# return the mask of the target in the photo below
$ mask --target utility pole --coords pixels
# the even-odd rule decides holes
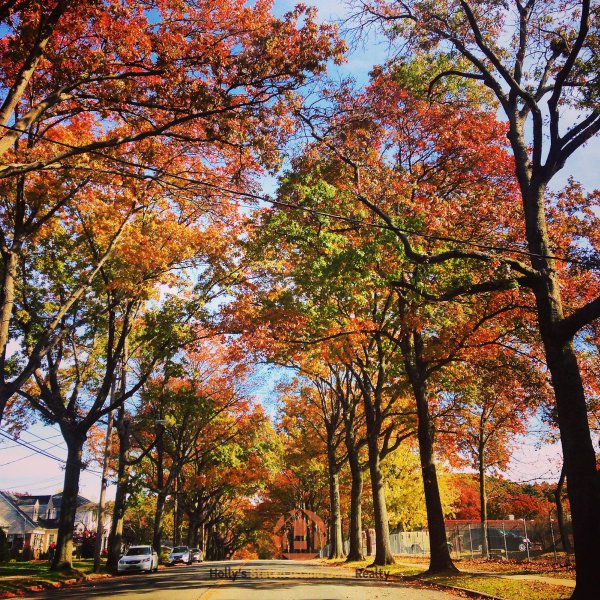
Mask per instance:
[[[179,515],[178,492],[178,477],[175,477],[174,484],[174,519],[173,542],[173,546],[180,546],[180,532]]]
[[[120,556],[122,540],[123,520],[126,503],[128,476],[127,458],[129,449],[129,425],[124,404],[122,403],[118,410],[116,427],[119,439],[119,450],[117,482],[111,528],[108,545],[108,555],[107,566],[115,570]],[[120,395],[124,394],[126,390],[128,347],[126,339],[121,362]]]
[[[111,439],[113,420],[113,411],[110,411],[108,416],[102,473],[100,494],[97,512],[97,529],[94,553],[94,558],[93,569],[94,573],[98,573],[100,569],[100,564],[104,531],[104,525],[105,499],[108,482],[108,477],[109,463],[111,451]],[[115,382],[113,377],[111,389],[110,399],[111,405],[115,400]]]

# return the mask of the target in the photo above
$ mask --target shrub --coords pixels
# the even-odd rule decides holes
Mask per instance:
[[[0,528],[0,563],[4,563],[9,561],[11,557],[10,556],[10,550],[8,545],[7,538],[6,534],[2,528]]]
[[[23,550],[22,555],[21,557],[23,561],[29,561],[33,560],[34,556],[34,554],[33,550],[30,546],[26,546]]]

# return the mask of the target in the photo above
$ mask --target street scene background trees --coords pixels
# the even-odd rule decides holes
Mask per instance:
[[[598,423],[599,195],[570,177],[566,186],[555,185],[557,173],[569,170],[575,152],[600,131],[597,91],[597,2],[366,2],[353,4],[343,34],[351,41],[386,37],[391,52],[365,79],[327,77],[348,55],[336,27],[318,20],[315,10],[300,6],[276,18],[270,3],[30,1],[8,3],[1,11],[0,202],[2,271],[0,338],[0,418],[13,437],[32,420],[59,426],[67,451],[55,570],[70,567],[79,476],[93,455],[116,485],[108,561],[114,566],[123,544],[142,534],[160,552],[164,539],[203,547],[212,558],[274,553],[267,534],[282,513],[298,508],[322,513],[328,526],[329,557],[336,558],[362,558],[364,525],[375,529],[375,565],[394,562],[389,530],[428,527],[431,573],[455,570],[445,520],[461,515],[479,521],[482,556],[490,555],[485,532],[490,514],[542,514],[554,500],[565,549],[572,544],[562,516],[568,504],[577,570],[575,597],[587,598],[599,585],[600,487],[593,435]],[[517,445],[533,435],[534,424],[543,423],[544,442],[559,440],[564,461],[552,497],[544,486],[498,496]],[[251,392],[265,363],[279,374],[268,411]],[[266,175],[277,176],[271,197],[262,190]],[[105,449],[97,441],[109,423]]]

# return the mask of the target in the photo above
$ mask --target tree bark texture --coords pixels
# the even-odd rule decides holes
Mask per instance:
[[[359,561],[364,559],[362,548],[362,506],[361,506],[363,486],[363,475],[356,452],[348,447],[348,453],[350,466],[351,480],[350,524],[349,541],[349,551],[347,561]]]
[[[73,536],[76,514],[80,475],[82,467],[82,448],[86,439],[68,435],[64,435],[68,451],[59,517],[56,549],[51,568],[55,570],[72,569]]]
[[[372,490],[376,538],[376,549],[374,565],[383,566],[391,564],[395,564],[391,548],[389,533],[389,524],[388,519],[383,475],[381,469],[378,441],[377,436],[369,435],[368,440],[368,451],[369,467]]]
[[[330,543],[329,558],[343,558],[344,554],[342,533],[341,512],[341,507],[339,487],[339,470],[336,463],[335,451],[330,450],[328,453],[328,471],[330,504],[331,520],[330,529]]]
[[[481,552],[482,558],[489,559],[489,550],[487,532],[487,523],[488,519],[487,514],[487,499],[485,475],[485,467],[484,462],[483,449],[480,449],[479,462],[479,480],[480,502],[480,520],[481,542]]]

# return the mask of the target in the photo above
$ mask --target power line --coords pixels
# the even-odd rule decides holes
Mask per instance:
[[[46,438],[43,438],[37,435],[30,431],[27,430],[23,432],[36,437],[39,440],[45,442],[58,437],[62,437],[62,433],[57,434]],[[8,446],[1,446],[1,449],[6,450],[15,448],[20,446],[16,443]],[[61,442],[50,445],[46,450],[50,448],[58,446]]]
[[[42,437],[33,432],[29,430],[25,430],[24,432],[35,437],[39,440],[45,441],[57,438],[58,437],[62,437],[62,433],[58,433],[52,436],[48,437]]]
[[[559,261],[570,264],[577,264],[589,268],[590,262],[559,255],[544,255],[530,252],[520,247],[494,246],[442,235],[428,234],[411,229],[396,225],[392,227],[383,223],[375,223],[307,207],[280,200],[275,200],[269,197],[224,187],[213,183],[169,172],[161,168],[146,164],[142,164],[107,154],[99,150],[90,149],[84,152],[99,156],[120,164],[145,171],[151,171],[157,175],[163,175],[187,183],[203,186],[217,191],[271,204],[337,220],[351,224],[392,231],[396,230],[405,234],[423,238],[427,240],[450,242],[483,250],[521,255],[530,258],[542,258]],[[46,138],[39,134],[12,126],[0,124],[3,128],[24,134],[26,133],[38,139],[72,150],[81,150],[81,147],[56,140]],[[239,205],[248,208],[254,208],[253,205]]]
[[[37,447],[30,443],[23,440],[20,440],[11,436],[7,433],[0,430],[0,436],[15,442],[17,444],[35,452],[46,457],[65,464],[66,460],[49,453]]]
[[[66,460],[61,458],[35,446],[31,443],[23,440],[19,440],[11,436],[6,432],[0,430],[0,436],[1,436],[14,442],[21,446],[34,451],[34,454],[38,454],[47,458],[54,460],[63,464],[66,464]],[[90,469],[85,469],[86,472],[91,473],[98,475],[102,474],[98,471]]]
[[[24,433],[28,434],[34,437],[38,440],[42,442],[48,442],[53,439],[60,437],[62,439],[57,442],[53,443],[46,448],[43,448],[43,450],[47,450],[51,448],[56,447],[64,443],[64,439],[62,433],[57,434],[46,438],[41,437],[32,432],[27,430]],[[33,443],[32,441],[27,443]]]
[[[33,484],[43,484],[52,481],[58,481],[64,479],[64,475],[52,475],[54,476],[44,479],[40,480],[36,479],[29,481],[23,482],[18,479],[14,480],[8,480],[12,482],[6,487],[11,487],[14,485],[25,486],[29,486]],[[3,483],[4,486],[8,484]]]
[[[30,456],[34,456],[37,452],[34,451],[33,453],[24,456],[4,463],[0,463],[0,467],[6,466],[20,461],[32,457]],[[18,445],[13,446],[14,447]]]

